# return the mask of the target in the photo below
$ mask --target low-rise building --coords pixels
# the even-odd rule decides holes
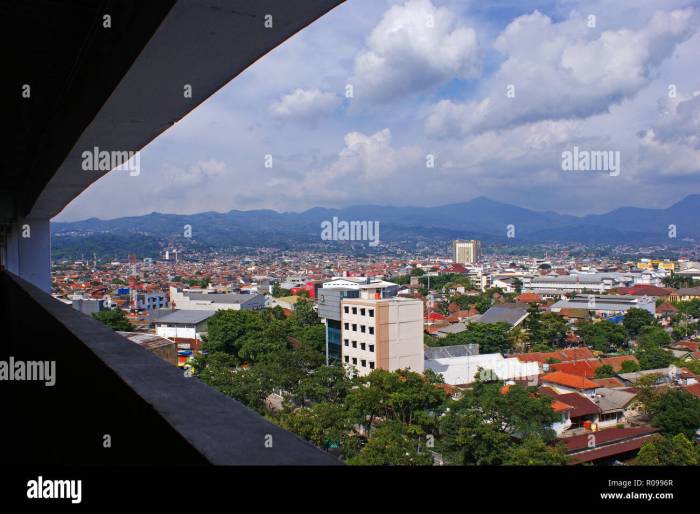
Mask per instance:
[[[173,307],[182,310],[196,310],[213,311],[226,309],[239,310],[260,310],[266,307],[266,299],[265,295],[232,293],[200,292],[184,292],[180,289],[174,287],[170,287],[170,300]]]
[[[154,322],[157,335],[171,339],[179,338],[188,339],[196,339],[201,340],[203,334],[207,333],[207,320],[215,314],[215,311],[195,310],[176,310],[157,318]]]
[[[592,294],[588,295],[576,295],[573,299],[560,300],[550,307],[550,311],[557,313],[564,309],[584,309],[594,312],[599,316],[608,317],[624,314],[630,309],[634,308],[646,310],[655,316],[656,311],[656,305],[653,297],[624,295],[603,295]]]
[[[540,370],[538,364],[533,362],[524,363],[515,358],[506,358],[497,353],[479,355],[473,352],[478,352],[478,345],[457,345],[441,347],[428,347],[424,348],[425,356],[425,369],[429,369],[441,375],[446,383],[452,385],[466,385],[475,382],[477,377],[489,380],[516,380],[536,383]]]
[[[160,336],[146,333],[132,332],[126,332],[118,331],[117,333],[134,343],[154,354],[170,364],[174,366],[178,366],[178,350],[176,342]]]

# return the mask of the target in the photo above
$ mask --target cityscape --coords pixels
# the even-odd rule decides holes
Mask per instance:
[[[216,502],[241,508],[247,498],[257,508],[276,498],[295,508],[311,502],[335,505],[346,497],[378,507],[377,495],[397,506],[418,498],[434,502],[450,491],[493,508],[527,505],[634,507],[637,501],[667,507],[696,498],[700,450],[700,0],[491,0],[124,0],[101,2],[66,0],[0,0],[10,50],[5,94],[11,127],[0,178],[0,392],[8,413],[0,428],[9,480],[0,482],[0,498],[7,503],[203,509]]]
[[[492,255],[480,240],[453,240],[449,251],[418,257],[379,254],[363,257],[327,252],[265,250],[243,256],[189,254],[175,248],[165,248],[160,257],[139,259],[132,253],[127,261],[65,260],[53,263],[53,297],[102,321],[129,340],[248,406],[277,424],[349,463],[369,465],[509,465],[617,464],[665,465],[696,464],[700,391],[700,262],[687,259],[572,257],[568,250],[550,251],[546,257]],[[491,426],[486,415],[474,417],[474,409],[488,406],[504,422],[502,429]],[[483,445],[462,442],[469,429],[491,431]],[[687,462],[667,460],[671,447],[675,455],[687,455]],[[394,395],[406,395],[401,404],[392,404]]]

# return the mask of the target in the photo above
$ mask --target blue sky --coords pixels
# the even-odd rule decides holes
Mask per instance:
[[[700,188],[700,4],[689,1],[528,1],[348,0],[260,60],[143,150],[139,177],[116,171],[104,176],[63,210],[56,220],[67,221],[91,217],[110,218],[156,212],[184,213],[270,208],[280,211],[299,211],[316,206],[337,207],[361,204],[430,206],[465,201],[481,195],[530,208],[576,214],[605,212],[624,205],[665,207]],[[561,168],[561,153],[574,147],[621,152],[621,175],[564,172]],[[265,155],[272,155],[272,168],[265,167]],[[348,84],[354,89],[352,98],[345,97]],[[435,167],[425,166],[432,155]]]

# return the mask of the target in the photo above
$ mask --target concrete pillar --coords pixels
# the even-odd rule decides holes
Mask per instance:
[[[48,293],[51,291],[51,264],[50,241],[50,221],[46,219],[21,219],[13,224],[6,240],[4,259],[7,270],[19,276]]]

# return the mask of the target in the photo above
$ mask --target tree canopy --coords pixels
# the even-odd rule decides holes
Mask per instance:
[[[133,328],[123,311],[120,309],[115,309],[113,310],[106,310],[95,313],[92,313],[92,317],[100,321],[115,331],[124,331],[129,332],[133,331]]]

